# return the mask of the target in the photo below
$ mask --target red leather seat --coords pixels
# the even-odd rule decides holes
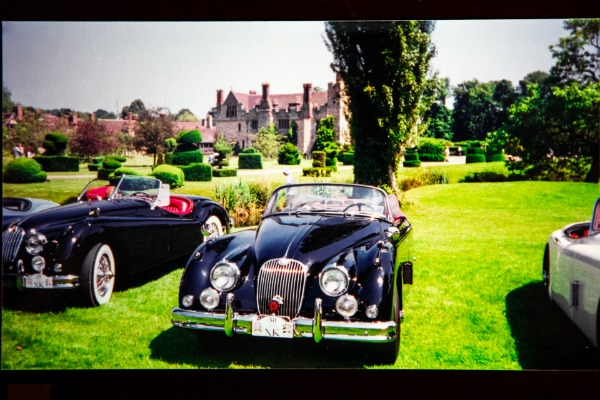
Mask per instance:
[[[189,199],[182,197],[170,196],[170,201],[169,205],[161,207],[167,211],[176,214],[184,215],[190,213],[193,209],[193,202]]]
[[[106,199],[110,196],[109,190],[114,189],[114,186],[106,185],[108,186],[104,186],[96,188],[91,189],[86,192],[85,197],[88,200],[95,200]]]

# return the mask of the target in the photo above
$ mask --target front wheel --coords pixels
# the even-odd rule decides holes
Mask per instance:
[[[86,304],[95,307],[107,303],[111,296],[114,288],[115,276],[115,266],[114,257],[111,249],[107,244],[98,243],[89,251],[84,260],[81,275],[81,286]]]
[[[215,215],[211,215],[205,222],[202,229],[204,235],[204,242],[216,237],[223,235],[223,227],[221,222],[219,218]]]

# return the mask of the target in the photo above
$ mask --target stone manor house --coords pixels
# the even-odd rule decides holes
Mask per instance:
[[[304,83],[302,93],[282,94],[272,94],[268,83],[262,83],[262,94],[257,94],[254,90],[247,93],[242,93],[230,91],[225,98],[221,89],[216,91],[216,106],[208,112],[205,127],[214,129],[216,133],[223,133],[228,141],[237,143],[239,148],[244,148],[252,146],[252,135],[257,133],[262,128],[273,124],[281,135],[288,133],[293,120],[297,124],[298,146],[302,153],[309,153],[315,140],[317,128],[320,120],[330,115],[334,116],[336,141],[343,143],[349,142],[348,124],[346,118],[346,103],[343,93],[343,83],[338,76],[335,83],[328,83],[327,91],[313,91],[311,83]]]

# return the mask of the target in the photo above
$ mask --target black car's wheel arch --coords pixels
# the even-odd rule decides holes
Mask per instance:
[[[87,235],[78,243],[74,249],[69,262],[73,271],[77,274],[79,273],[86,256],[96,244],[101,243],[106,244],[111,248],[116,265],[123,265],[127,263],[126,256],[126,250],[124,245],[120,241],[116,240],[112,236],[107,234],[104,230],[100,229]]]

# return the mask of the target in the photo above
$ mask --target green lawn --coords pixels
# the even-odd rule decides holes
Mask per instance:
[[[406,192],[403,197],[403,208],[414,226],[415,282],[407,294],[400,355],[394,365],[374,368],[414,369],[503,370],[538,369],[600,369],[600,356],[561,313],[546,302],[541,282],[541,261],[545,242],[549,234],[567,223],[589,219],[593,202],[600,194],[599,185],[580,183],[531,182],[508,182],[437,185],[423,187]],[[69,294],[40,293],[39,301],[33,302],[25,296],[3,305],[1,370],[100,369],[295,368],[365,368],[364,349],[352,344],[313,343],[309,341],[261,340],[245,337],[228,338],[220,337],[199,347],[193,334],[170,326],[170,309],[176,305],[181,266],[173,265],[152,275],[122,283],[108,305],[91,309],[75,306]],[[36,194],[30,185],[3,185],[3,195]],[[83,187],[84,179],[66,179],[56,183],[59,188],[68,185]],[[200,184],[195,190],[209,191],[214,182]],[[452,176],[468,173],[467,166],[445,166],[449,169],[465,169]],[[264,175],[264,179],[283,179],[272,176]],[[263,179],[256,176],[238,179]],[[42,185],[55,185],[52,180]]]

